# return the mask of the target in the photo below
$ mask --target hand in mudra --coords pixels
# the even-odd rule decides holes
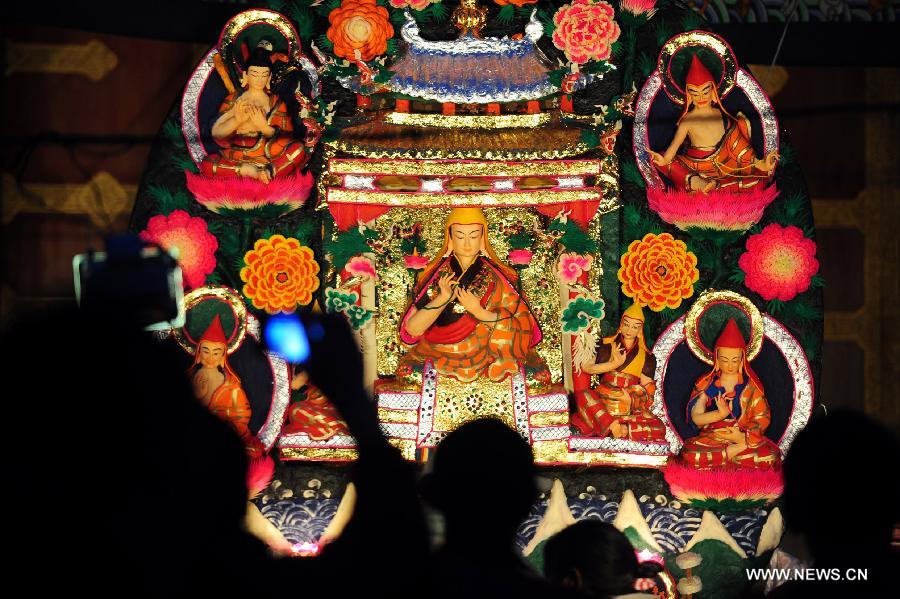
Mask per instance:
[[[662,154],[653,151],[649,151],[650,158],[654,165],[661,167],[667,166],[670,162],[667,162]]]
[[[715,402],[719,416],[725,418],[731,415],[729,406],[728,405],[728,401],[723,394],[718,394],[715,399]]]
[[[723,432],[723,437],[730,443],[735,444],[739,444],[745,441],[744,433],[740,429],[736,427],[730,427]]]
[[[707,193],[715,188],[715,180],[709,179],[699,175],[691,175],[689,178],[689,186],[692,191],[699,191],[703,193]]]
[[[244,177],[255,179],[264,183],[269,183],[271,179],[269,172],[265,167],[251,163],[245,163],[240,166],[239,170],[239,174]]]
[[[777,151],[770,152],[763,160],[757,160],[755,165],[758,169],[768,173],[772,171],[775,167],[780,159],[780,156]]]
[[[627,436],[628,430],[627,426],[619,422],[614,422],[610,425],[609,430],[614,438],[619,439],[623,438]]]
[[[442,274],[438,282],[438,286],[439,292],[437,298],[440,304],[444,304],[455,298],[455,291],[457,283],[454,274],[449,272]]]
[[[609,362],[614,368],[617,368],[624,364],[626,357],[626,352],[624,347],[620,344],[614,342],[612,349],[610,357]]]
[[[259,106],[251,105],[249,109],[248,117],[251,124],[256,131],[264,131],[268,126],[268,120],[266,114]]]
[[[482,307],[480,302],[480,298],[466,288],[457,288],[456,296],[460,304],[471,314],[475,315],[482,311]]]

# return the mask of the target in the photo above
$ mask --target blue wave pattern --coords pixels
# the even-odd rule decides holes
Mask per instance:
[[[261,512],[272,524],[276,526],[291,543],[316,542],[333,518],[337,510],[339,503],[339,499],[283,499],[269,502],[259,506]]]
[[[654,498],[644,496],[639,498],[640,508],[655,540],[666,553],[680,553],[699,528],[703,511],[673,502],[662,496]],[[740,514],[728,514],[717,516],[740,547],[750,556],[754,556],[762,528],[768,516],[768,510],[755,510]],[[569,498],[568,506],[576,520],[593,518],[612,523],[618,513],[619,503],[599,497]],[[535,504],[531,512],[517,531],[516,545],[521,551],[534,536],[538,525],[547,508],[547,500],[541,500]]]

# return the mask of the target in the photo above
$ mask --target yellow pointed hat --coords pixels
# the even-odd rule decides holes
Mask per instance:
[[[632,319],[637,320],[641,322],[645,322],[644,314],[641,306],[639,303],[635,302],[623,313],[623,317],[628,317]]]

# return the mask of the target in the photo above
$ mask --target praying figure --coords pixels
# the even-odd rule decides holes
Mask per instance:
[[[240,379],[231,368],[227,359],[227,341],[220,318],[217,314],[198,342],[194,357],[194,362],[189,371],[195,395],[210,411],[232,425],[241,439],[249,455],[254,458],[263,455],[263,446],[250,430],[251,407],[246,394],[241,386]]]
[[[656,367],[655,357],[646,347],[643,336],[644,315],[640,304],[634,303],[623,313],[618,331],[615,335],[603,338],[597,346],[595,358],[581,365],[583,372],[602,375],[600,382],[595,388],[576,394],[577,407],[571,421],[583,434],[604,437],[608,436],[642,442],[664,442],[666,430],[661,420],[651,412],[655,387],[654,378]]]
[[[715,344],[713,370],[697,380],[687,407],[688,423],[697,435],[686,440],[680,457],[689,465],[702,469],[730,466],[759,469],[777,467],[780,462],[779,448],[764,435],[771,421],[771,411],[765,396],[763,386],[746,359],[746,343],[733,317],[728,322]]]
[[[735,118],[726,110],[719,97],[714,76],[695,54],[686,79],[684,110],[677,123],[677,130],[671,143],[663,154],[651,151],[650,156],[657,169],[668,178],[678,191],[709,193],[715,189],[737,192],[747,191],[769,180],[780,156],[774,151],[760,160],[756,156],[751,141],[751,125],[746,116],[739,112]]]
[[[514,270],[501,263],[491,247],[487,234],[488,224],[483,212],[477,208],[456,208],[449,213],[444,230],[444,243],[440,254],[423,271],[418,278],[413,301],[401,319],[400,339],[413,347],[401,360],[399,370],[430,360],[439,374],[454,377],[463,382],[472,382],[482,375],[493,381],[500,381],[517,372],[523,363],[540,361],[531,350],[540,342],[542,335],[538,324],[516,285],[518,277]]]

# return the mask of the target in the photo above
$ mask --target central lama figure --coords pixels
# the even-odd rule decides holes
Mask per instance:
[[[456,208],[450,212],[445,226],[443,247],[437,258],[431,262],[418,278],[413,301],[401,321],[401,339],[414,347],[401,359],[401,365],[418,365],[430,359],[439,374],[453,377],[464,382],[471,382],[483,375],[493,381],[500,381],[517,372],[542,337],[538,323],[516,286],[518,277],[514,270],[500,263],[489,243],[486,217],[479,208]]]

